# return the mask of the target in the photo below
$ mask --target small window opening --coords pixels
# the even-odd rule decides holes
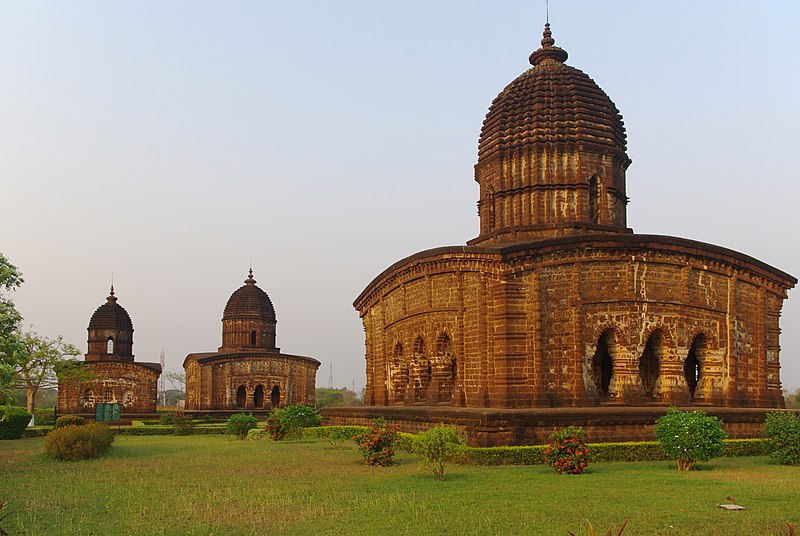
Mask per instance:
[[[112,337],[109,337],[107,341],[107,346],[106,353],[109,354],[113,354],[114,352],[114,341]]]
[[[255,330],[252,330],[250,336],[250,343],[253,347],[254,346],[257,344],[257,334]]]
[[[598,223],[598,202],[599,192],[597,176],[592,176],[589,181],[588,205],[590,221],[593,223]]]

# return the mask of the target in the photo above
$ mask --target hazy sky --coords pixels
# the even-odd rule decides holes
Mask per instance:
[[[479,131],[490,102],[504,86],[529,67],[527,57],[538,46],[545,17],[544,1],[262,2],[113,2],[105,1],[0,2],[0,249],[24,274],[25,284],[13,297],[28,324],[49,337],[61,334],[85,351],[88,320],[107,295],[112,271],[119,302],[133,317],[136,360],[157,362],[163,346],[169,370],[179,370],[186,353],[215,350],[221,343],[221,316],[228,297],[244,281],[251,257],[257,282],[271,297],[278,315],[278,344],[284,352],[317,357],[321,362],[317,385],[326,387],[331,362],[336,387],[365,384],[364,331],[351,302],[374,277],[398,259],[430,247],[463,243],[478,234],[474,175]],[[686,237],[739,250],[796,276],[800,274],[799,94],[800,1],[551,1],[550,18],[557,44],[570,52],[568,63],[586,72],[607,92],[624,116],[633,163],[628,170],[629,224],[637,232]],[[785,387],[800,388],[800,297],[795,289],[785,304],[782,320],[782,377]]]

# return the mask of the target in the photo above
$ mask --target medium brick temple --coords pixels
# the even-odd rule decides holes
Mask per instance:
[[[188,354],[183,364],[186,374],[186,410],[195,412],[214,411],[228,412],[245,410],[256,412],[290,404],[305,404],[313,406],[315,402],[315,378],[320,362],[313,358],[282,353],[276,345],[276,313],[269,296],[257,286],[251,269],[244,285],[232,294],[225,307],[222,320],[222,346],[215,352]]]
[[[423,429],[437,422],[453,422],[466,429],[474,445],[542,443],[551,431],[570,424],[585,426],[589,441],[652,439],[652,424],[668,404],[702,408],[722,418],[731,437],[758,436],[765,410],[783,407],[779,357],[779,317],[788,290],[798,282],[794,277],[740,252],[683,238],[635,234],[626,224],[626,170],[630,164],[622,118],[614,103],[584,72],[565,64],[567,52],[555,45],[548,23],[540,47],[528,58],[533,66],[508,85],[491,104],[480,135],[475,178],[479,186],[480,234],[465,245],[437,248],[406,257],[379,274],[354,301],[366,333],[366,409],[326,409],[328,423],[361,423],[380,414],[409,432]]]
[[[120,403],[122,415],[127,417],[156,414],[157,383],[162,370],[159,363],[135,362],[133,352],[133,324],[127,311],[118,303],[112,286],[106,303],[97,308],[90,320],[88,328],[88,351],[82,366],[88,368],[90,379],[86,381],[59,379],[58,392],[58,414],[63,415],[68,414],[93,416],[95,405],[99,403]]]

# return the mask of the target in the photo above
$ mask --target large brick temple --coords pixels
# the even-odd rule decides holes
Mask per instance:
[[[133,352],[133,324],[127,311],[117,303],[113,285],[105,303],[96,309],[88,324],[88,351],[82,364],[87,373],[84,380],[59,378],[58,393],[58,414],[93,415],[97,403],[119,403],[122,415],[129,417],[156,414],[157,382],[162,371],[160,363],[135,362]]]
[[[326,409],[328,423],[361,423],[380,414],[411,432],[438,422],[452,422],[464,427],[476,445],[541,443],[555,429],[571,424],[584,426],[592,441],[652,439],[652,423],[670,405],[701,407],[722,418],[732,438],[758,435],[765,410],[783,407],[780,374],[779,318],[786,295],[797,279],[743,253],[683,238],[634,234],[626,222],[626,169],[630,166],[622,117],[614,104],[588,75],[566,64],[567,52],[556,46],[548,23],[539,49],[529,56],[531,67],[508,85],[491,104],[480,134],[475,179],[479,186],[480,233],[465,245],[436,248],[402,259],[377,276],[354,301],[366,333],[366,409]]]
[[[186,373],[186,410],[196,412],[266,411],[273,408],[290,404],[305,404],[313,406],[315,401],[315,378],[320,362],[313,358],[282,353],[276,345],[276,315],[274,307],[267,293],[257,286],[251,269],[244,285],[232,294],[225,307],[222,320],[222,346],[215,352],[189,354],[182,363]]]

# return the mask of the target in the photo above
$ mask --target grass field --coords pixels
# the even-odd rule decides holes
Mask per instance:
[[[43,438],[0,441],[0,496],[9,499],[13,514],[0,524],[9,534],[173,534],[177,535],[294,534],[566,534],[568,530],[585,535],[588,521],[602,531],[630,520],[624,534],[744,535],[780,534],[787,521],[800,529],[800,468],[775,466],[765,457],[720,458],[699,466],[699,470],[680,474],[671,462],[594,463],[586,476],[559,476],[545,466],[448,467],[443,483],[418,469],[415,457],[400,453],[397,466],[382,468],[365,467],[352,447],[335,449],[324,440],[295,442],[237,441],[227,436],[119,436],[107,455],[99,460],[57,463],[43,454]],[[715,507],[730,495],[748,509],[734,513]]]

